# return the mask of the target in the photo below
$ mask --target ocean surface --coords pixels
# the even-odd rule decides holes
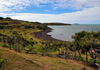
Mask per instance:
[[[52,32],[49,32],[48,35],[50,35],[54,38],[66,41],[72,41],[74,40],[70,37],[76,33],[84,30],[89,32],[94,31],[100,31],[100,24],[82,24],[78,25],[68,25],[54,26],[47,26],[53,29]]]

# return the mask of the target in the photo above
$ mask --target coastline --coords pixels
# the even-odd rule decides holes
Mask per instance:
[[[41,39],[49,41],[61,41],[63,40],[56,39],[52,37],[51,36],[51,35],[46,34],[50,32],[53,30],[53,29],[49,27],[48,28],[40,32],[33,33],[35,37]]]

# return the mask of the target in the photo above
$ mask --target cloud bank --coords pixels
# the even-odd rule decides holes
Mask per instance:
[[[24,20],[31,21],[46,22],[61,22],[68,23],[66,22],[72,23],[76,22],[81,23],[90,22],[91,23],[95,21],[99,21],[100,23],[100,13],[99,15],[100,11],[100,7],[96,7],[94,8],[88,8],[87,10],[87,8],[81,11],[73,12],[74,13],[69,13],[55,14],[43,14],[29,13],[18,13],[6,14],[0,13],[0,15],[6,16],[10,16],[11,18],[16,19]],[[97,10],[99,11],[96,11]]]

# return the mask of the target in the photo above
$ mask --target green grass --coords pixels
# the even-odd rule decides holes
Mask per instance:
[[[8,28],[2,29],[0,29],[0,33],[4,35],[11,36],[13,36],[12,31],[17,31],[22,37],[23,38],[28,41],[37,42],[39,43],[41,40],[36,38],[37,37],[34,37],[33,33],[36,32],[42,31],[40,29],[36,29],[28,28],[30,29],[26,29],[21,25],[26,25],[27,23],[27,25],[31,22],[28,22],[20,21],[21,24],[18,24],[18,25],[23,27],[18,28],[14,27],[16,28],[6,29]],[[35,51],[39,52],[37,49],[40,47],[38,46],[40,45],[36,44],[32,47],[36,48]],[[8,23],[13,22],[13,20],[7,21],[3,20],[5,21],[0,21],[0,23],[4,23],[4,22]],[[7,26],[11,26],[15,25],[16,27],[16,24],[11,24]],[[7,45],[5,46],[9,48],[10,47],[9,44],[5,44]],[[1,47],[3,44],[4,43],[0,43]]]

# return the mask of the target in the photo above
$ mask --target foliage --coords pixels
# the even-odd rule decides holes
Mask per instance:
[[[99,58],[90,51],[96,49],[99,47],[100,47],[100,46],[98,46],[100,43],[100,32],[94,32],[80,31],[82,32],[74,33],[76,34],[71,37],[76,40],[74,42],[73,49],[74,47],[76,52],[77,50],[79,55],[81,58],[81,53],[85,54],[86,56],[86,60],[88,63],[88,57],[89,53],[92,59],[96,59]],[[96,61],[94,60],[91,61],[94,62],[94,65]]]
[[[0,67],[4,65],[6,62],[6,60],[4,59],[0,59]]]
[[[5,18],[1,17],[0,16],[0,20],[3,20]]]

